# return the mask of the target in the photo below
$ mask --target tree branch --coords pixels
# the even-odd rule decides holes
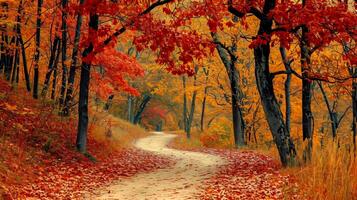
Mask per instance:
[[[114,33],[105,40],[104,41],[100,47],[103,47],[109,44],[113,39],[117,37],[123,33],[127,30],[127,27],[132,26],[135,22],[136,21],[132,20],[125,25],[119,29],[114,32]],[[173,0],[158,0],[158,1],[152,4],[138,15],[136,18],[138,18],[144,15],[149,13],[154,9],[159,6],[175,1]]]
[[[244,12],[239,11],[233,7],[233,5],[232,0],[228,0],[228,11],[232,14],[240,18],[244,17],[247,13],[242,13]],[[259,19],[262,20],[266,18],[266,16],[260,11],[256,8],[254,7],[250,7],[249,11],[247,12],[253,14],[255,16]]]

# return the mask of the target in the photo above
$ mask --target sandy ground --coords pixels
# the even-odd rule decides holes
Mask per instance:
[[[135,144],[136,148],[166,156],[170,156],[177,161],[173,167],[165,169],[161,169],[150,173],[139,174],[133,177],[121,180],[107,188],[101,189],[99,193],[100,195],[94,198],[95,199],[143,200],[168,200],[173,199],[178,200],[197,199],[197,194],[199,191],[199,187],[204,179],[208,178],[214,174],[219,166],[225,164],[226,161],[217,156],[201,153],[177,150],[168,148],[167,145],[176,135],[155,132],[154,135],[138,140]]]

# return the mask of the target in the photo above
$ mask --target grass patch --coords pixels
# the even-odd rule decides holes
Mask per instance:
[[[134,142],[139,138],[145,137],[150,134],[144,129],[139,126],[132,124],[129,122],[116,117],[109,113],[102,110],[92,109],[90,117],[91,115],[90,125],[91,133],[95,140],[107,143],[111,149],[116,150],[123,148],[127,148],[131,147]]]
[[[170,144],[171,147],[178,149],[190,150],[193,149],[202,148],[203,146],[203,144],[200,139],[200,133],[196,131],[193,131],[190,139],[187,139],[186,134],[184,131],[170,131],[166,133],[169,133],[179,135],[175,138],[174,138]]]

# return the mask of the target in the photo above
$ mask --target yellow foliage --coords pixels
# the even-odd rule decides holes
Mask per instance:
[[[234,146],[234,142],[232,132],[231,125],[231,121],[226,118],[222,117],[223,118],[220,118],[208,128],[205,132],[200,135],[200,139],[204,146],[209,147],[229,148]]]

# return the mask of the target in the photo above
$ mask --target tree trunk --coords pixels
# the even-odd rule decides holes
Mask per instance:
[[[289,134],[290,134],[291,130],[291,106],[290,95],[291,77],[292,79],[291,70],[291,60],[289,60],[287,59],[286,50],[284,47],[280,47],[280,52],[286,71],[288,72],[287,75],[284,87],[285,87],[285,102],[286,106],[285,115],[286,128]]]
[[[12,38],[10,42],[9,39],[9,37],[6,33],[4,36],[4,40],[2,41],[5,41],[6,45],[5,50],[6,48],[5,59],[5,63],[4,74],[7,81],[10,81],[11,76],[12,66],[13,60],[12,49],[10,49],[10,45],[13,43],[13,39]]]
[[[6,56],[5,51],[5,46],[3,38],[4,33],[3,32],[1,36],[0,47],[0,67],[1,73],[5,73],[3,72],[4,70],[5,65],[4,61]]]
[[[200,124],[201,132],[205,131],[204,130],[204,120],[205,112],[207,97],[208,88],[206,86],[204,90],[204,95],[202,104],[202,108],[201,115]]]
[[[107,111],[108,111],[112,104],[114,98],[114,94],[111,94],[108,98],[107,102],[105,103],[104,110]]]
[[[233,54],[233,52],[229,52],[229,50],[220,45],[220,42],[216,34],[211,34],[215,43],[217,43],[216,48],[223,63],[226,69],[229,79],[231,88],[231,92],[232,116],[233,124],[234,140],[237,147],[245,145],[244,130],[245,132],[244,121],[240,104],[241,95],[242,93],[239,86],[239,73],[235,66],[237,59]]]
[[[82,153],[86,152],[87,137],[88,125],[88,105],[89,87],[90,75],[91,61],[84,61],[81,66],[80,87],[79,101],[78,112],[79,116],[78,123],[77,138],[76,142],[77,150]],[[89,34],[94,31],[98,31],[99,21],[99,15],[95,13],[91,13],[89,23],[89,31],[88,29]],[[90,42],[89,46],[85,48],[82,56],[85,57],[92,53],[94,46],[93,42]]]
[[[60,107],[62,107],[64,103],[65,94],[67,86],[67,63],[66,65],[67,57],[67,10],[68,0],[62,0],[62,53],[61,51],[62,59],[62,79],[60,95],[59,101],[60,105]]]
[[[13,56],[12,68],[11,83],[14,83],[16,79],[16,72],[18,71],[19,63],[19,59],[18,61],[19,55],[19,42],[16,36],[15,39],[15,49],[16,47],[15,51],[14,58]]]
[[[36,27],[36,45],[35,50],[34,69],[33,90],[33,98],[37,99],[38,97],[38,92],[39,74],[39,66],[40,52],[40,48],[41,30],[41,22],[42,6],[43,0],[38,0],[37,16]]]
[[[22,39],[21,29],[19,29],[18,35],[21,49],[22,59],[23,63],[22,61],[24,72],[25,80],[26,84],[26,88],[28,92],[31,92],[30,79],[30,77],[27,65],[26,51],[24,46],[23,37]]]
[[[57,54],[54,62],[53,69],[53,79],[52,86],[51,99],[55,99],[56,90],[57,82],[57,72],[59,60],[60,55],[61,51],[61,43],[60,41],[57,48]]]
[[[128,97],[128,120],[130,123],[134,123],[133,118],[133,98],[130,94]]]
[[[301,53],[301,69],[303,78],[302,83],[302,120],[303,138],[304,142],[306,139],[308,142],[307,146],[304,151],[304,159],[308,161],[311,159],[313,140],[313,115],[311,110],[312,88],[312,81],[308,79],[308,73],[311,69],[310,62],[310,51],[307,42],[307,36],[308,30],[306,26],[302,26],[302,38],[300,43]]]
[[[206,76],[205,82],[204,95],[202,105],[201,115],[200,124],[201,132],[203,132],[204,128],[204,120],[206,104],[207,96],[208,92],[208,88],[207,83],[208,85],[208,79],[209,71],[204,68],[203,69],[203,70]]]
[[[190,139],[190,134],[187,134],[187,118],[188,120],[187,113],[187,102],[186,85],[186,79],[185,74],[182,78],[183,84],[183,92],[184,90],[183,99],[183,120],[184,130],[186,133],[187,138]]]
[[[162,120],[159,122],[158,123],[156,126],[156,131],[161,132],[162,131],[163,121]]]
[[[17,62],[16,69],[16,78],[15,79],[17,85],[19,82],[19,77],[20,63],[20,57],[19,53],[20,53],[18,49],[18,55],[16,61]]]
[[[332,135],[335,140],[337,132],[338,124],[337,113],[333,111],[333,108],[331,106],[325,91],[321,82],[319,81],[317,82],[318,84],[324,99],[326,106],[328,110],[331,124],[332,131]]]
[[[192,137],[191,136],[191,130],[192,124],[194,117],[195,107],[196,101],[197,91],[196,89],[193,93],[191,101],[191,105],[189,115],[187,119],[186,131],[187,137],[188,138]],[[197,84],[197,78],[195,74],[194,79],[194,86],[198,85]],[[195,70],[197,75],[198,68],[196,66]]]
[[[51,76],[54,70],[54,66],[56,58],[56,55],[60,54],[57,52],[57,48],[59,51],[60,43],[60,37],[56,36],[53,43],[52,48],[50,55],[49,66],[48,65],[48,70],[46,74],[43,88],[41,94],[41,95],[44,99],[46,96],[50,81]]]
[[[62,113],[63,111],[63,115],[67,116],[69,115],[69,111],[70,103],[72,100],[73,96],[74,84],[76,72],[77,63],[78,59],[78,55],[80,38],[81,35],[80,35],[82,23],[82,14],[80,13],[78,13],[77,17],[77,21],[75,34],[73,51],[72,53],[72,57],[69,75],[68,80],[68,86],[65,101],[64,107]],[[81,6],[84,2],[84,0],[80,0],[80,4]]]
[[[17,24],[16,24],[14,28],[14,32],[18,34],[17,36],[14,36],[16,50],[15,51],[14,65],[13,69],[12,78],[11,82],[13,83],[16,79],[16,83],[18,83],[19,75],[19,67],[20,61],[19,56],[20,58],[20,52],[19,47],[20,45],[19,36],[21,28],[21,21],[23,6],[23,0],[20,0],[17,12],[16,21]]]
[[[353,143],[354,151],[356,154],[357,149],[356,146],[357,128],[357,83],[355,79],[354,78],[352,85],[352,101],[353,117],[352,121],[353,137]]]
[[[38,92],[39,74],[39,66],[40,52],[40,48],[41,30],[41,22],[42,6],[43,0],[38,0],[37,18],[36,27],[36,46],[35,50],[34,69],[33,90],[33,98],[38,99]]]
[[[356,156],[357,150],[356,144],[357,130],[357,85],[356,78],[353,78],[352,81],[351,90],[352,88],[352,94],[351,98],[352,102],[352,115],[353,113],[352,122],[352,137],[354,153]],[[343,41],[342,44],[343,44],[344,54],[346,55],[349,53],[350,49],[350,48],[349,44]],[[350,75],[353,77],[353,76],[357,75],[357,69],[351,66],[348,66]]]
[[[265,44],[261,44],[254,48],[255,68],[256,82],[261,99],[265,114],[267,120],[280,156],[281,161],[283,166],[286,166],[293,161],[296,153],[294,145],[286,128],[281,110],[276,98],[273,85],[272,79],[270,73],[269,67],[270,45],[270,41]],[[261,20],[258,33],[258,37],[264,37],[264,35],[270,35],[272,30],[272,19],[266,18]],[[266,16],[275,6],[275,0],[266,0],[264,4],[263,13]]]
[[[152,98],[151,95],[144,95],[143,101],[141,103],[135,116],[134,117],[133,123],[136,124],[138,124],[141,120],[142,114],[144,111],[147,105],[151,99]]]
[[[230,69],[231,76],[232,78],[230,82],[231,86],[232,106],[234,135],[235,141],[236,146],[243,146],[245,145],[244,134],[244,125],[242,113],[240,106],[239,96],[238,81],[238,77],[234,75],[236,70],[234,64]]]

